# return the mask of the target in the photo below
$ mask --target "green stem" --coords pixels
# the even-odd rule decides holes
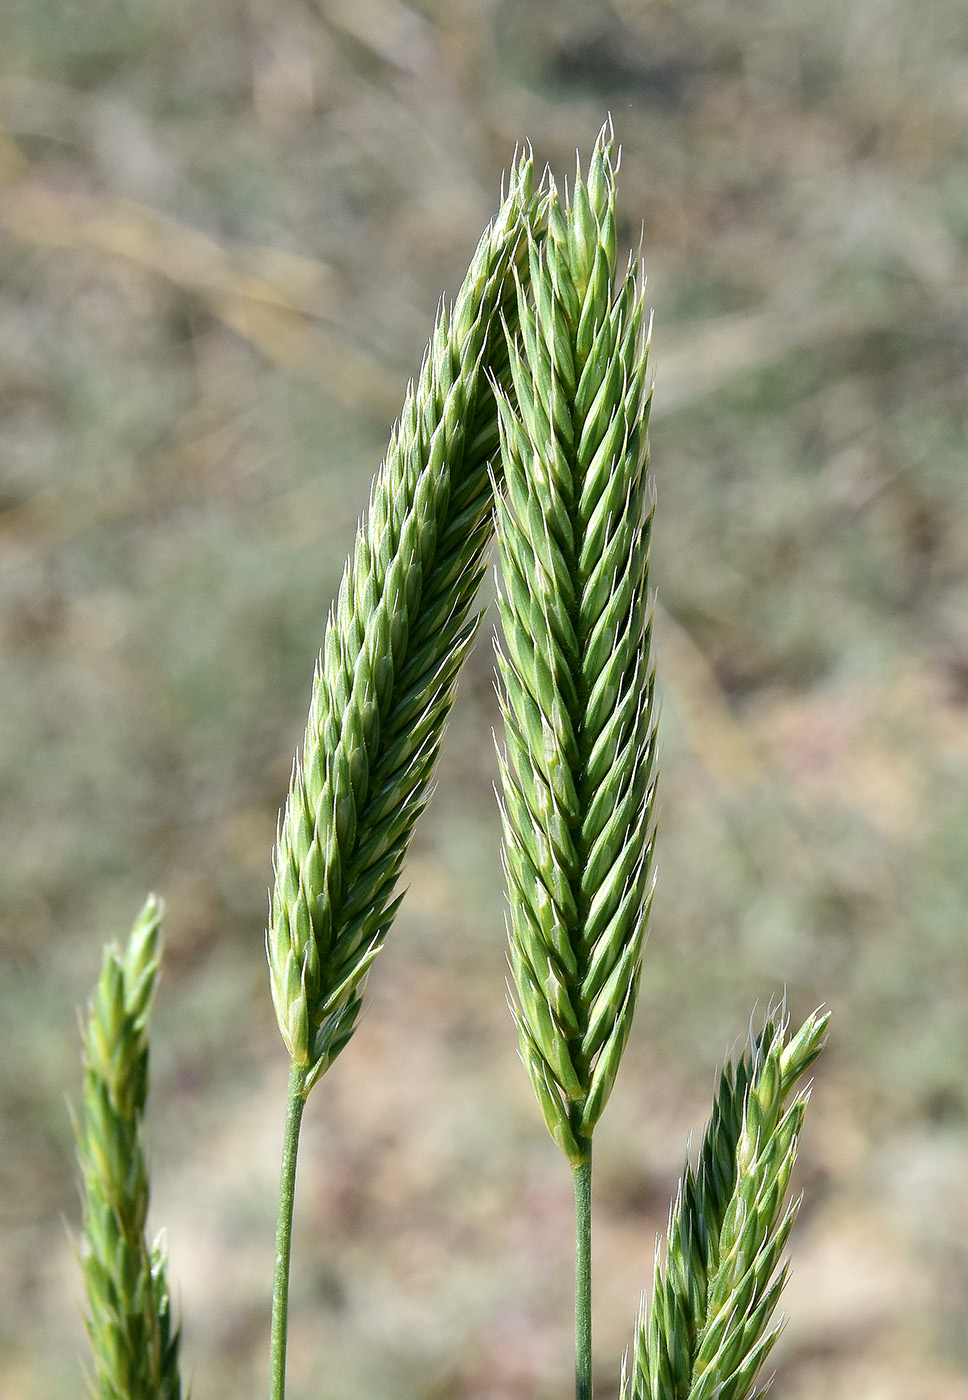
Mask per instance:
[[[592,1400],[591,1255],[591,1144],[588,1140],[584,1159],[572,1165],[575,1200],[576,1277],[575,1297],[576,1377],[576,1400]]]
[[[270,1400],[285,1400],[287,1334],[291,1246],[296,1167],[301,1120],[306,1099],[306,1080],[309,1067],[291,1065],[280,1187],[272,1308],[270,1364]]]

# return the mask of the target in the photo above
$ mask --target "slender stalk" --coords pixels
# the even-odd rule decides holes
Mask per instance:
[[[575,1343],[576,1400],[593,1400],[592,1362],[591,1273],[591,1180],[592,1174],[591,1143],[589,1139],[587,1146],[587,1158],[573,1165],[575,1208],[576,1274],[575,1279]]]
[[[290,1071],[289,1092],[282,1160],[272,1306],[270,1366],[270,1400],[284,1400],[285,1394],[290,1262],[295,1181],[300,1128],[306,1099],[309,1067],[293,1063]]]

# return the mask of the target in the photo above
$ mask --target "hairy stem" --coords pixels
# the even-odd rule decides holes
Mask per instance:
[[[270,1400],[284,1400],[286,1383],[286,1358],[291,1247],[296,1168],[300,1131],[307,1090],[308,1067],[293,1063],[291,1067],[280,1185],[272,1307],[270,1364]]]
[[[592,1400],[593,1391],[592,1374],[591,1264],[591,1176],[592,1172],[591,1143],[589,1139],[587,1146],[587,1157],[573,1166],[575,1209],[576,1272],[575,1277],[575,1342],[576,1400]]]

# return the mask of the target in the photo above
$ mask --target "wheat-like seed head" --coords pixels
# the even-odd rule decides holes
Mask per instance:
[[[616,282],[615,171],[611,144],[602,133],[584,180],[577,176],[570,205],[550,185],[547,237],[529,242],[529,280],[518,282],[518,331],[508,330],[513,393],[498,393],[505,484],[496,505],[503,643],[498,656],[507,749],[501,757],[505,862],[509,891],[509,944],[522,1053],[549,1129],[573,1164],[587,1159],[591,1134],[613,1085],[633,1016],[651,888],[655,751],[654,692],[648,571],[652,501],[647,469],[647,334],[637,266]]]
[[[470,617],[491,533],[490,469],[499,445],[491,377],[506,383],[507,359],[501,320],[516,321],[513,271],[525,255],[528,235],[538,217],[530,158],[513,167],[509,191],[496,220],[483,236],[451,313],[441,311],[417,384],[411,387],[331,612],[316,673],[303,752],[296,763],[275,850],[275,880],[267,945],[273,998],[282,1035],[296,1065],[306,1068],[306,1092],[342,1049],[355,1028],[364,981],[396,912],[395,886],[414,825],[426,797],[458,671],[479,621]]]
[[[147,1024],[159,968],[161,904],[153,895],[146,903],[122,952],[112,946],[106,948],[101,972],[89,1009],[84,1037],[85,1065],[83,1123],[74,1122],[85,1195],[81,1258],[89,1309],[87,1325],[96,1364],[92,1390],[99,1400],[179,1400],[178,1333],[172,1326],[164,1247],[160,1239],[150,1246],[143,1236],[150,1192],[141,1131],[149,1080]]]
[[[736,1066],[726,1066],[695,1169],[687,1165],[671,1212],[665,1258],[657,1259],[652,1307],[643,1306],[637,1326],[633,1374],[623,1387],[623,1400],[750,1400],[763,1364],[780,1330],[772,1320],[786,1276],[782,1253],[799,1204],[786,1200],[808,1095],[803,1090],[790,1102],[791,1093],[822,1049],[828,1016],[815,1013],[789,1041],[787,1019],[781,1012],[771,1016]]]

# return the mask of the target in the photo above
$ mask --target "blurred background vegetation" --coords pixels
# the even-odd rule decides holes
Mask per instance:
[[[156,1226],[167,1225],[187,1371],[199,1400],[264,1394],[275,1191],[286,1065],[269,1002],[262,943],[271,846],[329,602],[408,377],[416,371],[440,294],[455,291],[518,141],[566,176],[610,111],[622,146],[621,237],[643,247],[656,314],[653,461],[659,501],[654,557],[663,749],[659,886],[636,1037],[600,1136],[596,1254],[599,1385],[611,1393],[689,1134],[704,1122],[716,1065],[759,1008],[785,991],[796,1016],[826,1000],[835,1015],[803,1146],[804,1190],[775,1393],[791,1400],[958,1400],[968,1392],[968,12],[958,0],[35,0],[4,0],[0,10],[0,1124],[0,1396],[50,1400],[81,1394],[84,1341],[74,1247],[79,1214],[66,1094],[78,1101],[77,1019],[107,938],[123,936],[150,887],[167,900],[167,959],[154,1030],[151,1130]],[[489,625],[470,663],[445,746],[437,795],[417,834],[399,923],[373,977],[363,1028],[309,1106],[300,1184],[291,1366],[293,1400],[521,1400],[569,1392],[570,1181],[530,1099],[505,1005]]]

